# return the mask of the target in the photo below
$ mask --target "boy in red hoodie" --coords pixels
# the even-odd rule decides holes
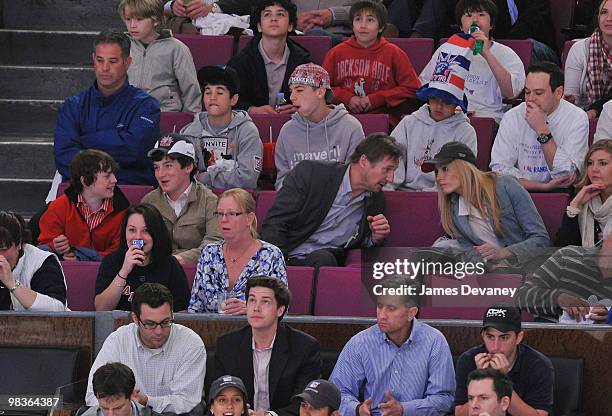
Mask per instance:
[[[372,0],[354,2],[350,10],[349,17],[352,22],[354,36],[329,51],[325,58],[323,65],[330,75],[335,104],[343,103],[353,113],[389,113],[392,125],[396,125],[403,114],[407,114],[416,108],[415,92],[421,85],[408,56],[397,46],[389,42],[381,36],[387,22],[387,12],[383,4]]]

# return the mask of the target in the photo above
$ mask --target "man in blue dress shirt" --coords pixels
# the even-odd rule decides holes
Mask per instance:
[[[455,384],[452,356],[447,342],[442,333],[415,318],[418,311],[418,297],[407,294],[377,296],[377,324],[355,335],[344,347],[329,380],[339,387],[341,393],[340,416],[383,416],[446,415],[450,410],[454,400]],[[409,285],[414,285],[413,281],[403,278],[391,278],[382,282],[384,288],[405,288]],[[419,293],[418,287],[413,293]]]

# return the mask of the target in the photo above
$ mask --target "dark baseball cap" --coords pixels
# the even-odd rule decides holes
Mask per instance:
[[[521,314],[519,309],[511,305],[499,304],[490,307],[486,309],[483,319],[483,330],[490,327],[494,328],[504,333],[513,331],[517,332],[521,331]]]
[[[432,172],[435,168],[435,164],[446,164],[458,159],[463,160],[476,166],[476,157],[473,152],[468,146],[461,142],[453,141],[454,142],[449,142],[443,145],[439,152],[435,155],[433,159],[428,160],[421,165],[421,170],[424,172]]]
[[[240,81],[237,72],[232,68],[227,66],[223,68],[215,65],[210,65],[201,67],[197,74],[197,78],[203,92],[206,85],[222,85],[227,88],[232,96],[238,93],[240,86]]]
[[[318,379],[308,383],[308,384],[302,393],[294,396],[293,399],[299,398],[308,403],[315,408],[318,409],[328,406],[331,411],[338,410],[340,405],[341,398],[339,389],[335,384],[323,379]]]
[[[209,405],[225,388],[232,387],[237,388],[244,396],[246,399],[247,394],[245,386],[243,382],[240,378],[233,376],[229,375],[225,375],[218,378],[213,382],[210,389],[209,398]]]

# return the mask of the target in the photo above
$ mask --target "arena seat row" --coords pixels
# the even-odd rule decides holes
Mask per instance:
[[[225,65],[233,55],[243,49],[253,37],[245,35],[240,37],[234,51],[234,37],[227,35],[216,36],[210,35],[174,35],[189,47],[197,70],[205,65]],[[400,47],[408,56],[417,74],[421,72],[433,55],[434,49],[434,40],[430,38],[387,38],[388,41]],[[321,65],[327,52],[332,48],[331,38],[326,36],[291,36],[290,38],[298,43],[310,52],[314,63]],[[528,39],[499,39],[497,41],[513,49],[521,59],[526,69],[531,63],[531,55],[533,48],[533,42]],[[447,38],[440,39],[439,45],[445,42]]]

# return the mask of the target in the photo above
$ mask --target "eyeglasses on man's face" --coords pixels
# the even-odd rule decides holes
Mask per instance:
[[[235,218],[245,213],[243,212],[236,212],[232,211],[222,212],[216,211],[212,214],[217,218],[221,218],[226,217],[231,218]]]
[[[145,329],[149,330],[153,330],[157,328],[158,325],[162,328],[168,328],[172,326],[174,322],[173,318],[166,319],[161,322],[157,322],[146,320],[148,321],[142,321],[139,316],[138,318],[137,316],[139,322],[140,322]]]

